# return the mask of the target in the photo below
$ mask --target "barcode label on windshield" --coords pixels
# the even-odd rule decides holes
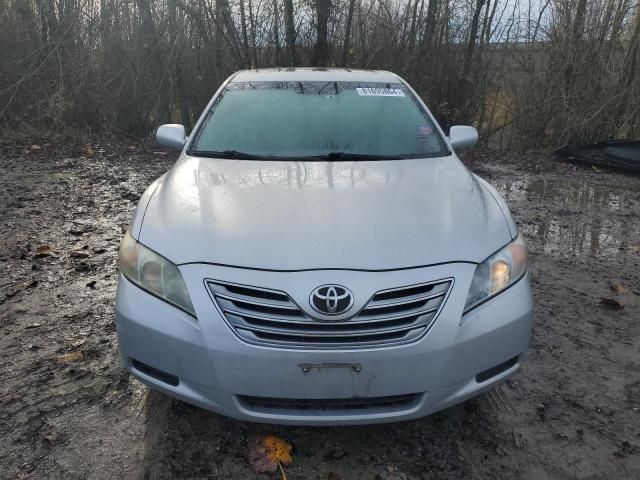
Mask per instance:
[[[375,88],[355,88],[360,96],[374,96],[397,97],[403,97],[405,96],[404,92],[400,89]]]

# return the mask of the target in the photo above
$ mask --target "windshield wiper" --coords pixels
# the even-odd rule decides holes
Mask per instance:
[[[392,160],[408,158],[407,156],[399,155],[385,155],[365,154],[341,152],[332,152],[320,155],[316,155],[309,157],[320,160],[341,161],[359,160],[362,161],[388,160]]]
[[[251,154],[234,150],[225,150],[223,151],[191,151],[189,155],[195,156],[211,158],[225,158],[230,159],[253,160],[259,160],[264,159],[268,157]]]
[[[342,152],[331,152],[324,154],[305,156],[279,156],[257,155],[234,150],[215,151],[197,150],[192,150],[189,155],[210,158],[220,158],[246,160],[299,160],[297,161],[312,160],[345,161],[369,161],[406,159],[415,157],[411,155],[386,155],[366,154]]]

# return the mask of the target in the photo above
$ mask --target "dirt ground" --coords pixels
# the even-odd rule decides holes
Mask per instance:
[[[533,253],[530,267],[536,303],[534,332],[527,362],[515,379],[472,401],[418,421],[376,426],[317,428],[271,426],[236,422],[151,392],[124,372],[119,358],[114,320],[117,245],[138,198],[148,184],[171,166],[175,154],[134,146],[101,144],[88,147],[0,146],[0,477],[45,479],[182,478],[244,479],[270,478],[252,473],[247,460],[247,439],[256,434],[277,434],[293,444],[293,463],[287,470],[290,479],[580,479],[639,479],[640,471],[640,178],[562,163],[545,154],[472,153],[465,158],[472,169],[489,180],[506,196]]]

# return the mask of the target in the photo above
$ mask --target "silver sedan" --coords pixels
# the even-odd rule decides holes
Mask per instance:
[[[120,248],[120,274],[116,305],[120,348],[127,369],[140,381],[171,396],[233,418],[259,422],[318,425],[387,422],[417,418],[459,403],[504,381],[520,368],[530,338],[533,302],[527,272],[528,252],[505,202],[490,184],[466,170],[454,152],[478,141],[473,127],[453,126],[446,137],[421,99],[405,81],[390,72],[317,69],[240,71],[229,78],[215,94],[188,138],[181,125],[163,125],[156,134],[160,143],[181,149],[181,155],[171,170],[152,184],[142,197]]]

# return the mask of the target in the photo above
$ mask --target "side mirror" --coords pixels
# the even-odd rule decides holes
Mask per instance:
[[[161,126],[157,129],[156,138],[159,144],[178,149],[182,149],[186,141],[185,129],[183,125],[175,124],[166,124]]]
[[[454,150],[467,148],[476,144],[478,140],[478,132],[474,127],[468,126],[452,126],[450,129],[449,138],[451,146]]]

